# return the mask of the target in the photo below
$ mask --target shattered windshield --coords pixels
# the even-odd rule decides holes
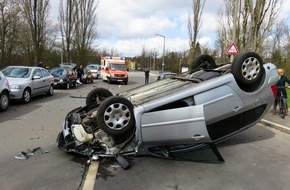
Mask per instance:
[[[126,71],[127,69],[125,64],[110,64],[110,69],[113,70],[117,70]]]
[[[8,67],[6,68],[2,71],[3,73],[6,77],[21,78],[27,78],[29,77],[31,72],[31,68],[21,67]]]

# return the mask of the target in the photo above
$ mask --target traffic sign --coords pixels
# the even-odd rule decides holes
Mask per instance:
[[[227,54],[239,54],[239,51],[235,43],[233,42],[230,46],[227,51]]]

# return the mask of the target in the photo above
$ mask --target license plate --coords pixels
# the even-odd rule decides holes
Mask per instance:
[[[119,82],[124,80],[117,80]]]

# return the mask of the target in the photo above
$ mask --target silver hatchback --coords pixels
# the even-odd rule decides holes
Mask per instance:
[[[8,81],[1,71],[0,72],[0,111],[6,111],[8,109],[9,103],[9,93],[10,95],[9,87],[9,83]]]
[[[38,67],[18,66],[9,66],[2,70],[3,74],[5,75],[9,82],[10,94],[10,99],[20,100],[24,103],[28,103],[30,101],[31,97],[42,94],[53,95],[54,91],[54,78],[46,69]]]

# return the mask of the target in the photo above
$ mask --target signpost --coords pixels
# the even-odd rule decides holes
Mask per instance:
[[[239,53],[239,51],[235,43],[232,43],[228,49],[227,50],[227,54],[232,55],[240,54]]]

